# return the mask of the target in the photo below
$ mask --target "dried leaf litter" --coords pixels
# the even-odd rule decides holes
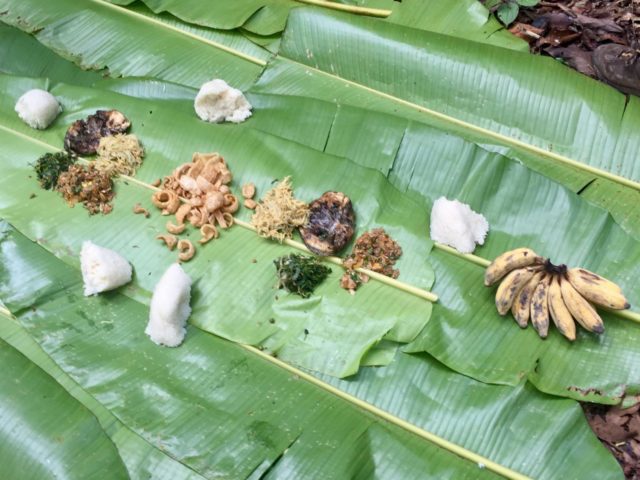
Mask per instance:
[[[266,192],[263,198],[257,205],[251,220],[251,223],[260,236],[277,240],[280,242],[292,237],[294,229],[304,225],[307,221],[309,208],[306,203],[294,198],[290,177],[285,177],[277,186]]]

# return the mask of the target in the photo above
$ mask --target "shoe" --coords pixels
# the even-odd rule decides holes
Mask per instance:
[[[606,44],[598,46],[593,53],[593,62],[598,78],[621,91],[633,95],[640,96],[640,51],[629,47],[617,44]]]

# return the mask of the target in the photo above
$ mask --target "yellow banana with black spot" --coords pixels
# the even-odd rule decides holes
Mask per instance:
[[[582,268],[573,268],[568,270],[567,277],[575,289],[587,300],[601,306],[617,310],[630,308],[630,306],[618,285],[594,273]]]
[[[538,264],[544,263],[544,258],[540,257],[532,250],[528,248],[519,248],[504,253],[499,256],[489,265],[485,271],[484,284],[487,286],[491,286],[510,272],[516,269]]]
[[[503,279],[498,288],[496,294],[495,301],[497,309],[500,315],[504,315],[509,312],[515,299],[517,294],[520,290],[535,274],[541,267],[524,267],[512,271]]]
[[[560,279],[561,293],[566,306],[578,323],[584,328],[589,331],[600,334],[604,332],[604,325],[602,319],[593,307],[573,286],[565,276]]]
[[[549,324],[548,292],[551,275],[545,275],[538,284],[534,290],[531,302],[531,308],[530,317],[533,325],[541,338],[545,338],[548,334]]]
[[[569,341],[574,341],[576,337],[576,326],[574,320],[570,311],[567,307],[563,299],[561,291],[560,279],[558,276],[554,276],[550,283],[548,291],[548,299],[549,313],[560,333],[566,337]]]

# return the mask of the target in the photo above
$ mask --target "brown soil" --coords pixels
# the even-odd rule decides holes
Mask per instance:
[[[627,479],[632,480],[640,480],[640,403],[628,409],[622,409],[618,407],[611,407],[595,404],[586,404],[582,405],[590,426],[604,445],[611,451],[621,465]]]
[[[529,8],[521,8],[519,16],[508,30],[529,42],[532,53],[539,53],[561,59],[573,68],[584,74],[594,78],[599,78],[591,55],[599,46],[607,44],[616,44],[640,51],[640,0],[560,0],[556,1],[541,1],[537,6]],[[636,78],[637,82],[640,86],[640,78]]]

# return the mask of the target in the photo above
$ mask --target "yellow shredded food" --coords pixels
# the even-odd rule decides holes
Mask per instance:
[[[307,204],[293,197],[293,191],[291,186],[290,177],[286,177],[275,187],[267,192],[255,208],[255,212],[252,217],[251,222],[260,236],[275,239],[281,242],[287,238],[291,238],[294,229],[303,225],[307,222],[309,209]]]
[[[123,175],[133,175],[141,164],[144,156],[144,151],[138,139],[135,135],[121,134],[110,136],[105,136],[101,138],[97,149],[98,157],[95,163],[96,169],[112,175],[122,174]]]

